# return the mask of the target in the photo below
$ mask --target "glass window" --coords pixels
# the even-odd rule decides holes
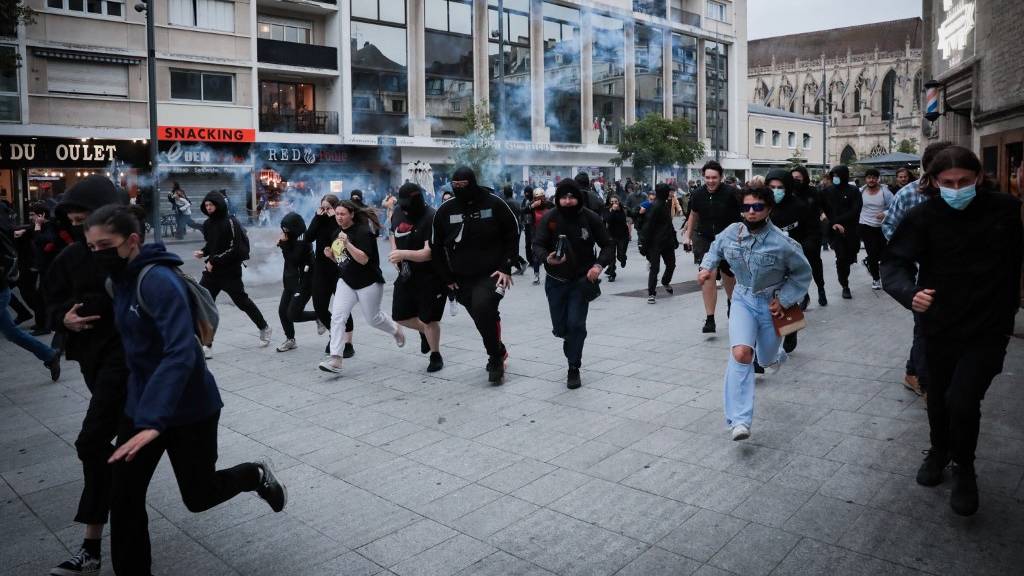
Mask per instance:
[[[16,122],[20,120],[20,101],[18,85],[18,69],[14,67],[0,67],[0,122]],[[0,47],[0,51],[4,60],[12,60],[17,53],[15,46],[6,45]]]
[[[94,14],[103,14],[103,0],[87,0],[86,4],[87,12]]]
[[[763,129],[755,129],[755,144],[760,146],[764,144],[764,140],[765,132]]]
[[[201,73],[193,71],[171,70],[171,99],[178,99],[201,100],[202,96]]]
[[[659,29],[637,24],[635,37],[636,115],[637,121],[649,114],[663,115],[663,32]]]
[[[222,31],[233,32],[235,20],[235,7],[233,1],[223,0],[169,0],[169,23],[176,25]]]
[[[426,29],[443,30],[448,31],[448,4],[447,0],[425,0],[424,7],[424,15],[425,25]]]
[[[706,94],[707,136],[711,141],[712,149],[728,149],[728,45],[705,41]]]
[[[545,124],[549,129],[551,141],[578,143],[582,140],[581,128],[580,12],[576,9],[543,3],[544,56]]]
[[[771,134],[771,141],[773,147],[780,147],[781,143],[781,135],[780,131],[773,130]]]
[[[208,101],[233,102],[232,86],[234,78],[230,75],[203,73],[203,100]]]
[[[611,17],[595,14],[590,18],[593,32],[593,48],[592,71],[594,108],[593,129],[597,131],[599,144],[616,144],[620,142],[621,131],[625,121],[625,81],[624,26],[622,21]]]
[[[707,17],[711,19],[723,22],[727,22],[727,8],[725,4],[712,0],[708,0],[707,5]]]
[[[68,0],[67,9],[73,11],[84,12],[84,0]]]
[[[53,9],[79,12],[97,15],[104,15],[118,17],[123,17],[123,0],[47,0],[47,7]]]
[[[46,5],[50,8],[59,9],[64,9],[64,0],[48,0]]]
[[[787,146],[790,148],[796,148],[796,134],[793,132],[787,132]]]
[[[488,56],[490,105],[491,118],[499,137],[515,140],[531,140],[531,132],[530,42],[529,31],[529,0],[509,0],[504,3],[504,41],[500,43],[497,31],[498,14],[496,8],[489,8],[489,22],[492,32],[489,36]],[[496,6],[496,0],[489,0],[490,6]],[[504,110],[501,109],[504,94]]]
[[[378,9],[373,10],[382,16],[376,21],[351,20],[351,31],[353,121],[352,132],[361,134],[408,135],[407,39],[404,25],[384,21],[384,17],[397,19],[399,12],[404,23],[405,0],[380,0]],[[353,0],[352,4],[376,4],[372,1]]]
[[[664,18],[666,15],[666,0],[633,0],[633,11],[652,16],[660,17]]]
[[[812,143],[812,138],[810,134],[804,133],[802,139],[802,147],[804,151],[810,150]]]
[[[673,34],[672,39],[672,71],[673,93],[673,118],[684,118],[689,122],[692,134],[696,135],[698,122],[697,107],[697,39],[688,36]]]
[[[429,10],[440,12],[443,18],[425,32],[426,90],[426,113],[431,122],[431,135],[435,137],[458,137],[463,131],[463,112],[473,106],[473,38],[467,33],[462,33],[464,23],[471,23],[472,5],[456,0],[432,0],[424,6],[429,21]]]
[[[229,74],[214,73],[186,70],[171,70],[171,99],[181,99],[223,102],[233,102],[233,75]]]

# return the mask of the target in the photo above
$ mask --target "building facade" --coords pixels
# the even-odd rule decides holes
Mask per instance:
[[[826,164],[852,164],[861,159],[894,151],[920,152],[921,111],[923,92],[922,61],[922,19],[908,19],[749,41],[748,102],[803,115],[816,116],[827,115]]]
[[[503,0],[501,17],[496,0],[161,0],[155,2],[158,116],[162,189],[177,181],[192,195],[220,188],[246,206],[264,189],[297,188],[316,194],[361,188],[372,197],[404,181],[404,167],[419,160],[440,177],[449,172],[466,112],[485,103],[497,130],[505,178],[513,181],[557,179],[585,169],[609,178],[632,176],[630,168],[609,166],[623,127],[650,113],[688,118],[709,152],[741,177],[748,168],[743,85],[735,81],[746,68],[746,0]],[[0,51],[21,55],[21,66],[0,81],[0,144],[17,148],[48,137],[56,144],[117,141],[144,147],[148,134],[145,16],[121,0],[27,0],[37,14],[34,24],[0,31]],[[0,184],[14,201],[23,202],[70,186],[82,171],[61,163],[32,170],[5,155],[0,161]],[[110,166],[130,187],[147,185],[144,153]],[[42,177],[59,179],[41,188]]]
[[[757,175],[766,175],[771,169],[786,167],[797,163],[806,166],[813,175],[821,172],[823,168],[822,141],[826,128],[822,123],[821,118],[757,104],[748,104],[748,131],[749,153],[752,164],[752,174]]]
[[[982,160],[987,175],[1003,190],[1020,197],[1024,196],[1018,174],[1024,154],[1024,59],[1020,58],[1019,39],[1024,31],[1024,3],[1012,0],[924,0],[922,4],[926,49],[924,63],[928,107],[925,112],[935,112],[935,121],[925,121],[923,132],[925,142],[947,140],[974,150]]]

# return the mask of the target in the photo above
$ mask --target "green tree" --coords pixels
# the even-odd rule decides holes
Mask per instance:
[[[896,151],[901,153],[916,154],[918,153],[918,140],[915,138],[911,138],[909,139],[903,139],[899,144]]]
[[[467,166],[473,169],[480,183],[488,182],[492,172],[496,172],[496,164],[497,150],[495,144],[495,129],[489,115],[489,104],[484,101],[473,106],[465,113],[463,133],[452,152],[451,157],[452,163],[456,166]]]
[[[613,165],[620,166],[627,161],[631,161],[635,173],[643,174],[650,168],[664,168],[678,164],[684,166],[694,163],[705,155],[705,146],[693,136],[689,122],[683,118],[668,120],[654,114],[649,114],[642,119],[623,130],[621,142],[617,147],[618,156],[610,160]]]
[[[0,0],[0,36],[16,36],[18,24],[30,25],[34,23],[36,12],[26,5],[23,0]],[[8,73],[20,67],[21,63],[20,54],[15,50],[0,51],[0,73]]]

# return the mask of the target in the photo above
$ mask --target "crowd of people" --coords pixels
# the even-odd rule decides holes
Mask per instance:
[[[532,268],[535,286],[543,278],[553,335],[562,341],[568,389],[579,389],[590,302],[600,296],[602,275],[611,283],[627,264],[628,245],[635,238],[648,267],[648,303],[658,302],[658,289],[671,296],[678,247],[694,256],[705,312],[702,333],[717,332],[718,281],[724,289],[730,348],[723,385],[724,418],[734,441],[752,437],[755,373],[776,373],[797,346],[797,331],[781,336],[780,324],[809,306],[812,279],[821,307],[829,305],[821,257],[824,241],[834,254],[842,299],[853,298],[849,275],[863,244],[873,290],[883,289],[913,313],[915,326],[904,385],[927,399],[931,446],[916,478],[921,485],[935,486],[952,463],[954,483],[950,505],[958,514],[971,515],[979,508],[974,462],[982,398],[1000,370],[1020,300],[1022,233],[1019,201],[992,188],[972,151],[942,142],[924,150],[920,178],[902,169],[891,189],[870,169],[863,189],[853,186],[847,166],[834,166],[824,187],[815,186],[805,168],[779,169],[745,183],[728,184],[722,167],[712,160],[702,168],[703,184],[681,192],[669,183],[658,183],[640,203],[619,195],[611,185],[598,191],[585,173],[559,181],[550,197],[546,189],[523,187],[521,203],[510,186],[499,193],[480,185],[472,169],[459,166],[436,210],[416,183],[403,184],[383,222],[355,190],[347,200],[326,194],[308,224],[298,212],[284,216],[277,244],[284,261],[278,315],[285,338],[277,353],[296,349],[295,322],[316,322],[318,334],[331,333],[318,369],[337,375],[354,355],[352,310],[358,306],[367,324],[390,335],[398,348],[406,345],[406,330],[417,332],[429,373],[443,370],[441,323],[445,309],[458,305],[467,311],[482,341],[489,384],[503,384],[510,352],[502,339],[501,303],[517,276]],[[197,513],[246,492],[254,492],[278,512],[286,506],[287,492],[266,460],[216,470],[217,424],[222,405],[215,378],[207,364],[217,323],[215,298],[224,291],[257,327],[260,346],[270,345],[273,330],[244,288],[241,268],[251,255],[246,229],[228,210],[222,194],[213,191],[201,202],[203,246],[192,254],[205,265],[199,283],[181,274],[182,260],[159,243],[146,243],[143,219],[106,177],[89,176],[63,195],[55,210],[33,204],[30,225],[16,226],[7,210],[0,213],[0,328],[7,339],[35,355],[56,382],[62,357],[78,363],[91,397],[76,444],[84,481],[75,521],[85,526],[81,551],[52,570],[58,576],[98,573],[102,530],[110,517],[113,568],[119,574],[149,574],[151,562],[145,505],[147,485],[164,451],[168,454],[186,507]],[[396,269],[390,314],[384,308],[384,265]],[[386,229],[390,250],[384,255],[378,242]],[[19,326],[34,317],[31,333]],[[56,331],[50,345],[38,339]]]

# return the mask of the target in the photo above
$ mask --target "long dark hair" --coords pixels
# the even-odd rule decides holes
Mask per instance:
[[[950,169],[959,168],[967,170],[978,174],[982,174],[982,164],[974,152],[969,149],[959,146],[954,145],[947,148],[938,153],[928,166],[928,174],[933,180],[937,180],[938,175],[942,172]]]
[[[343,200],[334,208],[343,207],[353,215],[353,222],[356,224],[364,224],[369,226],[375,235],[381,227],[377,213],[373,209],[367,208],[361,208],[351,201]]]
[[[332,194],[325,194],[321,199],[321,203],[325,202],[325,201],[329,203],[332,207],[332,208],[336,208],[340,203],[340,199],[336,195]]]
[[[145,224],[147,215],[144,209],[138,206],[115,204],[108,204],[91,213],[82,226],[87,230],[95,226],[102,226],[107,228],[112,232],[121,236],[127,237],[134,233],[139,235],[141,240],[145,241]]]

